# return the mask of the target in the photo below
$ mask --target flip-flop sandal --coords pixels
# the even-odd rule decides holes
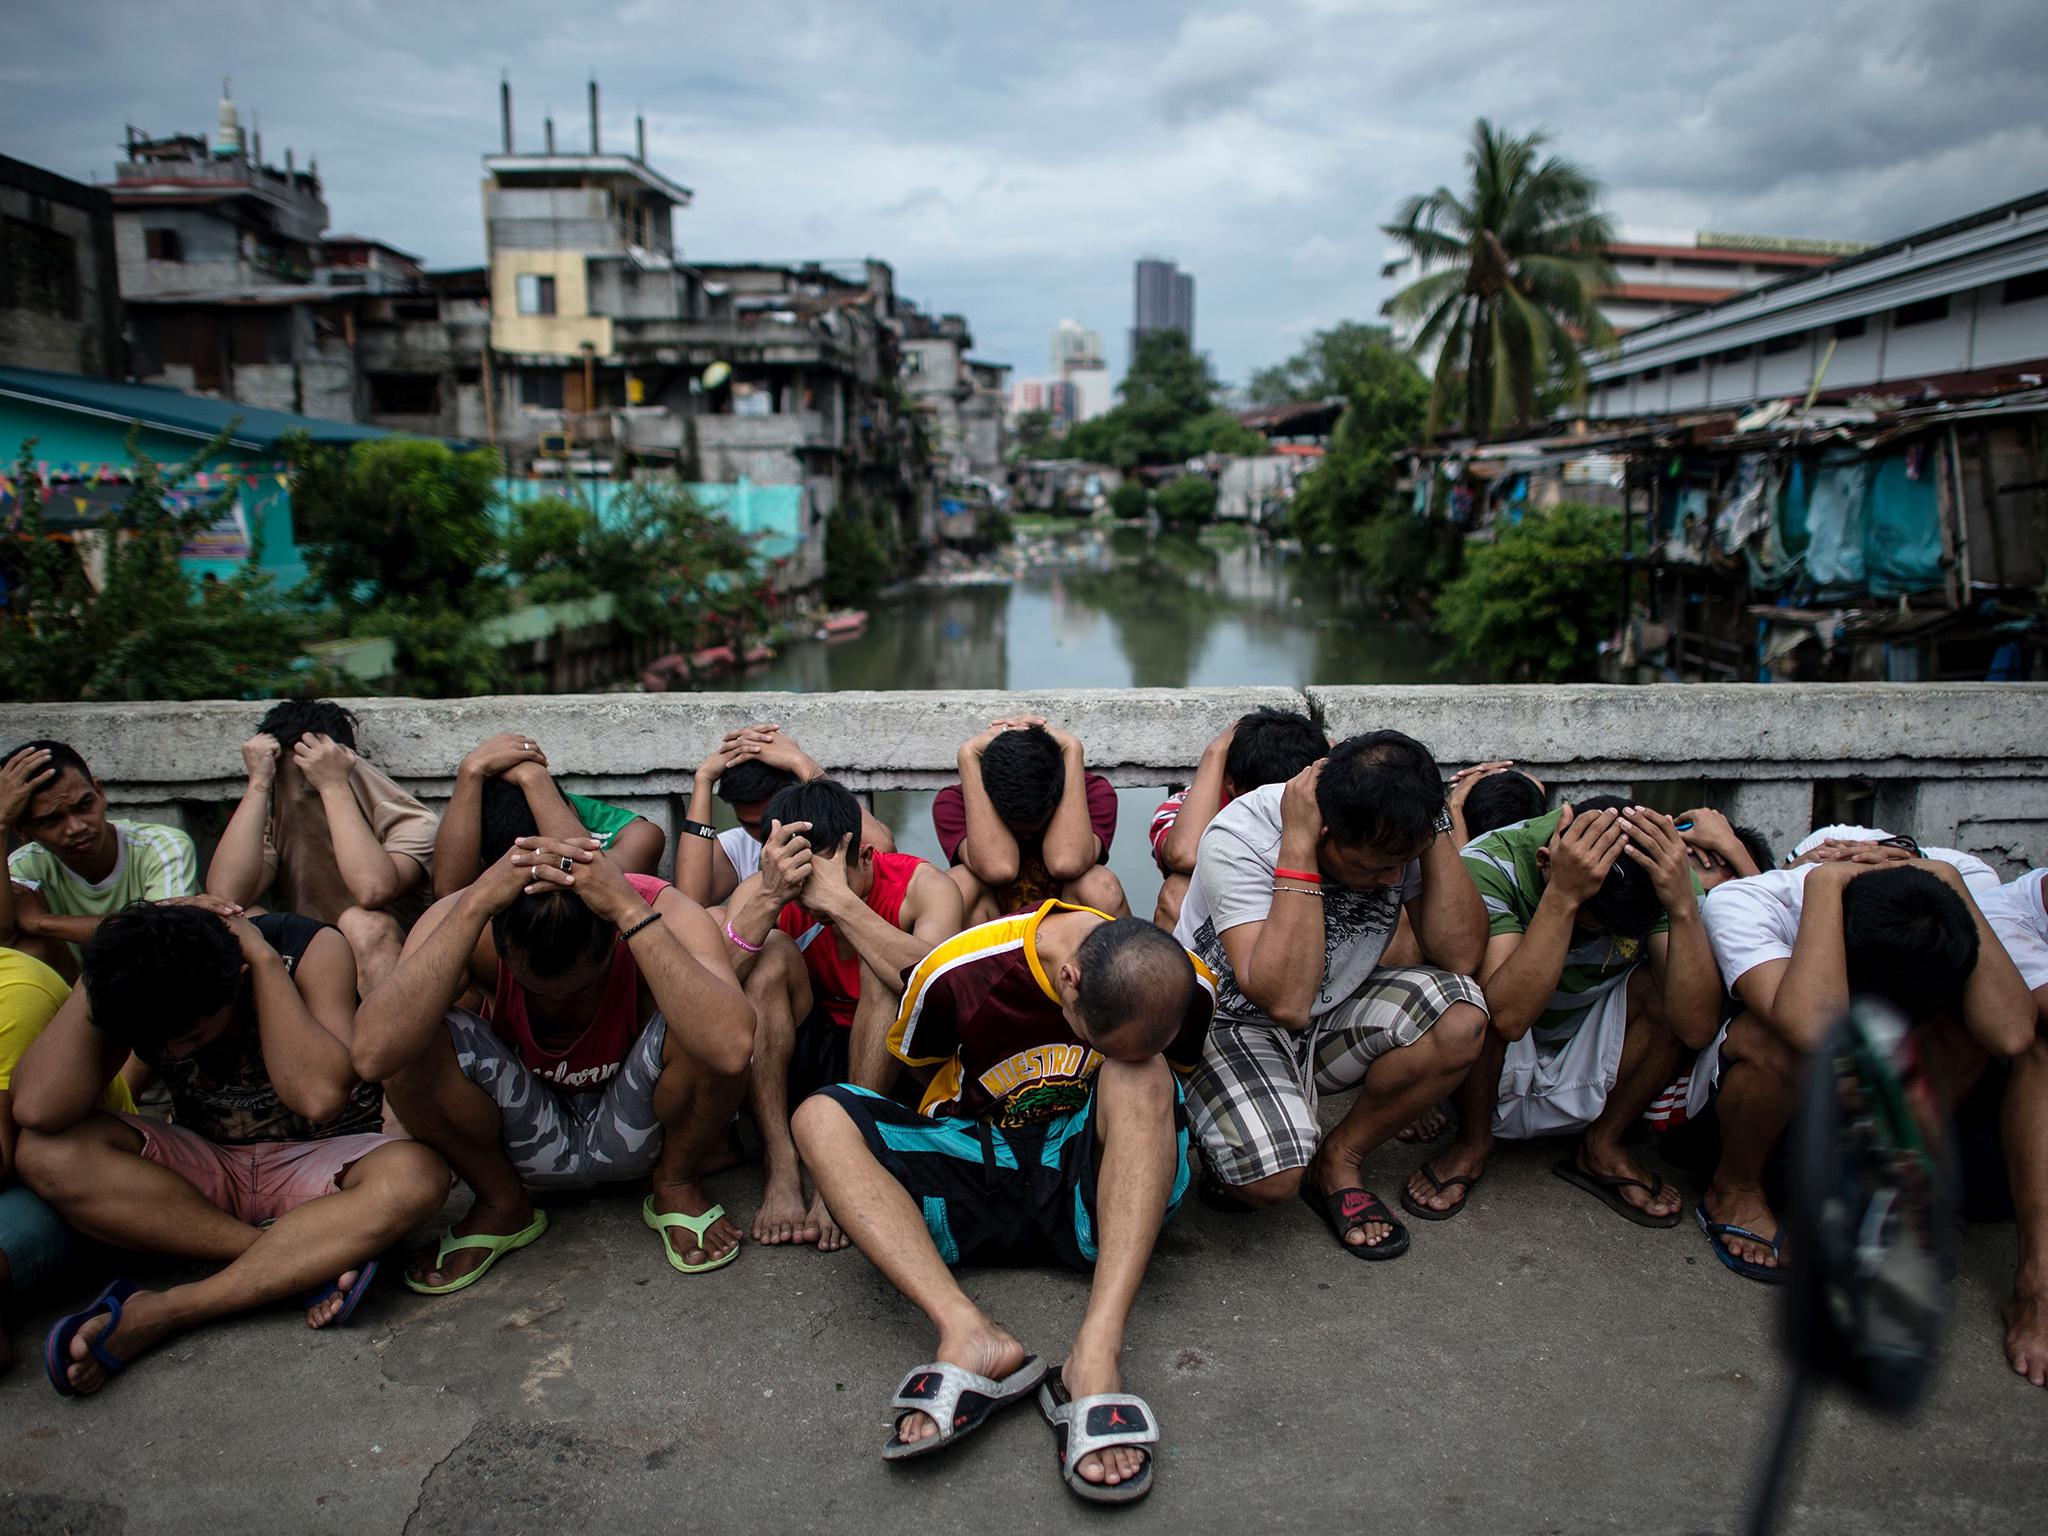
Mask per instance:
[[[69,1381],[68,1368],[73,1362],[69,1348],[83,1325],[104,1312],[109,1318],[108,1324],[88,1345],[88,1353],[112,1378],[124,1372],[129,1363],[113,1355],[106,1347],[118,1329],[124,1304],[139,1288],[128,1279],[117,1279],[111,1283],[89,1307],[57,1320],[46,1337],[45,1352],[46,1372],[51,1385],[61,1396],[82,1396]]]
[[[492,1234],[457,1235],[451,1227],[444,1232],[436,1254],[435,1269],[441,1269],[453,1253],[469,1249],[488,1250],[486,1259],[473,1270],[455,1280],[436,1286],[425,1284],[408,1272],[403,1279],[406,1286],[416,1293],[435,1296],[452,1294],[473,1284],[487,1274],[504,1255],[527,1246],[544,1234],[549,1223],[545,1211],[536,1211],[532,1222],[518,1233],[504,1235]]]
[[[1443,1209],[1436,1209],[1414,1198],[1404,1184],[1399,1197],[1400,1204],[1411,1216],[1428,1221],[1446,1221],[1460,1214],[1468,1202],[1472,1191],[1483,1176],[1483,1172],[1472,1176],[1455,1176],[1448,1180],[1442,1179],[1435,1172],[1433,1159],[1424,1162],[1417,1171],[1431,1184],[1433,1194],[1462,1188],[1464,1193],[1453,1206]]]
[[[1767,1239],[1741,1226],[1711,1221],[1702,1202],[1695,1205],[1695,1217],[1717,1256],[1725,1267],[1743,1277],[1764,1284],[1776,1285],[1785,1283],[1789,1276],[1783,1267],[1767,1266],[1739,1258],[1727,1248],[1725,1238],[1733,1236],[1770,1248],[1775,1256],[1780,1253],[1783,1234],[1774,1239]]]
[[[944,1362],[929,1362],[908,1372],[890,1405],[896,1414],[889,1441],[883,1446],[882,1459],[894,1462],[942,1452],[984,1425],[994,1414],[1025,1401],[1045,1377],[1047,1367],[1037,1356],[1029,1356],[1017,1370],[998,1381]],[[926,1414],[938,1427],[938,1433],[913,1442],[902,1439],[902,1421],[911,1412]]]
[[[357,1278],[345,1294],[341,1308],[323,1327],[333,1328],[345,1325],[351,1318],[378,1271],[379,1261],[373,1258],[360,1267]],[[325,1302],[337,1294],[338,1288],[332,1281],[306,1293],[300,1299],[301,1306],[308,1310]]]
[[[1301,1197],[1329,1226],[1340,1247],[1358,1259],[1372,1261],[1385,1261],[1399,1258],[1409,1250],[1410,1235],[1377,1195],[1357,1187],[1341,1189],[1319,1198],[1305,1181],[1301,1188]],[[1393,1229],[1379,1244],[1350,1244],[1345,1241],[1347,1233],[1372,1223],[1385,1223]]]
[[[1650,1185],[1631,1178],[1598,1176],[1580,1168],[1573,1158],[1565,1158],[1553,1164],[1554,1175],[1589,1193],[1627,1220],[1641,1227],[1659,1229],[1675,1227],[1682,1219],[1682,1207],[1663,1216],[1654,1216],[1625,1199],[1620,1191],[1630,1188],[1644,1190],[1653,1201],[1666,1189],[1661,1178],[1653,1173]]]
[[[1123,1393],[1096,1394],[1075,1400],[1068,1395],[1061,1372],[1052,1372],[1039,1387],[1037,1399],[1041,1413],[1055,1434],[1060,1476],[1070,1492],[1087,1502],[1119,1504],[1135,1502],[1150,1492],[1160,1436],[1155,1415],[1143,1398]],[[1078,1465],[1088,1454],[1123,1445],[1136,1446],[1147,1452],[1139,1474],[1118,1484],[1094,1483],[1078,1474]]]
[[[691,1217],[678,1213],[656,1214],[651,1193],[643,1202],[643,1223],[661,1235],[665,1255],[671,1267],[684,1274],[701,1274],[722,1268],[737,1258],[741,1245],[737,1243],[721,1256],[696,1264],[687,1263],[681,1258],[669,1236],[670,1232],[678,1228],[687,1232],[695,1240],[691,1246],[700,1251],[708,1251],[706,1232],[726,1214],[722,1204],[715,1204],[701,1216]]]

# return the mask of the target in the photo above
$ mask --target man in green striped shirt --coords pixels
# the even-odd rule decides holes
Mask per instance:
[[[1610,797],[1598,797],[1485,835],[1465,846],[1461,858],[1488,911],[1489,939],[1479,975],[1490,1013],[1487,1047],[1455,1097],[1461,1124],[1456,1144],[1418,1169],[1403,1195],[1404,1207],[1426,1220],[1454,1216],[1482,1175],[1494,1141],[1583,1131],[1576,1154],[1555,1167],[1559,1174],[1638,1225],[1671,1226],[1680,1219],[1679,1193],[1642,1168],[1621,1146],[1621,1135],[1677,1073],[1686,1055],[1711,1041],[1720,1021],[1722,988],[1698,908],[1698,887],[1687,845],[1668,816]]]

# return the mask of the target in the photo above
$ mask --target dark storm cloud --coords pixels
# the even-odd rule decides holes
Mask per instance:
[[[1708,7],[1546,0],[1296,0],[1183,7],[1150,0],[947,3],[943,0],[766,0],[743,6],[648,0],[455,6],[375,0],[184,4],[13,0],[0,72],[0,150],[79,178],[109,177],[124,121],[155,131],[210,129],[221,74],[260,121],[267,155],[317,152],[336,226],[377,236],[446,265],[480,260],[479,157],[496,145],[499,70],[512,75],[520,143],[536,147],[548,108],[565,144],[586,137],[584,80],[601,77],[607,145],[630,144],[634,112],[647,114],[651,160],[698,193],[678,224],[685,251],[704,258],[887,257],[907,294],[973,319],[980,353],[1042,371],[1048,329],[1067,314],[1102,330],[1118,358],[1129,321],[1129,262],[1144,249],[1172,254],[1197,275],[1199,338],[1228,378],[1284,354],[1312,327],[1377,311],[1383,223],[1406,194],[1458,179],[1472,118],[1552,130],[1557,146],[1600,176],[1623,225],[1883,239],[2048,184],[2040,82],[2048,76],[2048,35],[2037,4],[1862,0],[1819,6],[1740,0]]]

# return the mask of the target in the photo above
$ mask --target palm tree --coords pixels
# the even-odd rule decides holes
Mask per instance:
[[[1520,137],[1498,130],[1482,117],[1475,125],[1467,159],[1472,183],[1461,197],[1446,187],[1410,199],[1384,231],[1412,252],[1422,275],[1390,300],[1389,311],[1400,320],[1421,322],[1410,351],[1419,357],[1437,353],[1429,422],[1433,431],[1442,425],[1462,392],[1464,430],[1482,435],[1533,418],[1539,395],[1558,387],[1574,398],[1584,389],[1583,347],[1606,348],[1614,332],[1597,310],[1597,294],[1616,280],[1600,251],[1615,238],[1611,221],[1598,208],[1600,185],[1574,162],[1542,151],[1549,137],[1540,131]]]

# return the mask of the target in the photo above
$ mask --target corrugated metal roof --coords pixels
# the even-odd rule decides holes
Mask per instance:
[[[291,429],[304,430],[315,443],[349,443],[392,436],[384,429],[320,419],[214,399],[169,388],[33,369],[0,367],[0,396],[123,422],[132,422],[205,441],[234,424],[231,443],[242,448],[268,448]]]

